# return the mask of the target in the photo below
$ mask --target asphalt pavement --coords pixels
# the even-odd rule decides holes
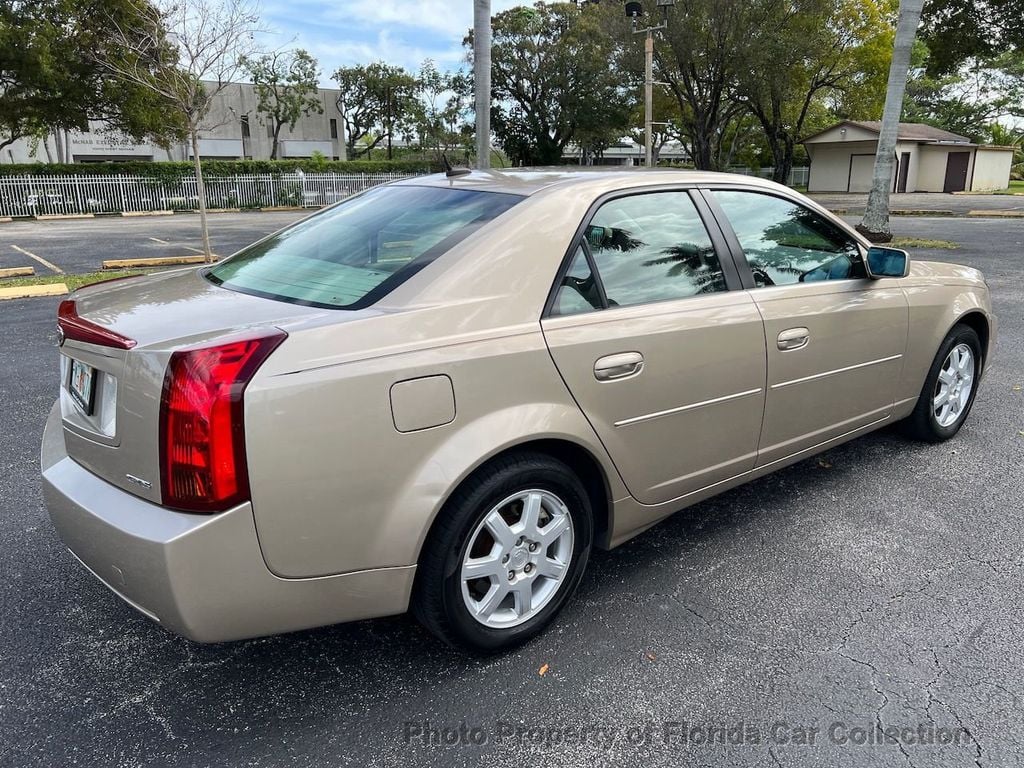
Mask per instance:
[[[536,766],[1011,766],[1024,764],[1024,651],[1022,647],[1024,504],[1024,221],[908,218],[894,221],[895,234],[961,241],[957,251],[914,251],[912,256],[963,262],[985,270],[1001,323],[998,348],[968,423],[956,439],[941,445],[914,444],[888,428],[684,511],[615,551],[595,554],[577,596],[548,632],[515,653],[484,660],[465,658],[441,646],[407,617],[397,617],[218,646],[200,646],[172,636],[122,603],[75,562],[54,534],[41,501],[38,462],[41,426],[56,392],[55,299],[0,302],[0,634],[0,766],[389,766],[521,765]],[[878,743],[878,729],[898,728],[899,742]]]
[[[99,270],[103,260],[197,255],[202,252],[199,216],[194,214],[177,214],[169,216],[106,217],[36,221],[25,219],[0,224],[0,268],[32,266],[38,275],[54,274],[54,267],[68,273],[87,273]],[[313,212],[305,211],[215,213],[209,216],[211,245],[215,254],[225,256]]]

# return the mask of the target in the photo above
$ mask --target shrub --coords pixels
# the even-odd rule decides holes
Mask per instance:
[[[321,158],[259,161],[248,160],[242,161],[212,160],[203,161],[204,178],[245,174],[278,174],[292,173],[300,169],[308,173],[329,172],[357,174],[362,173],[423,173],[440,171],[440,166],[430,159],[381,161],[360,160],[348,161],[330,161]],[[123,174],[145,176],[168,182],[193,175],[193,164],[189,162],[153,162],[131,161],[112,163],[56,164],[32,163],[0,165],[0,176],[37,175],[72,175],[87,176]]]

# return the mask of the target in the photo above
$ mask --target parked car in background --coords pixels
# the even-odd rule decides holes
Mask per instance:
[[[592,547],[616,547],[681,508],[897,421],[916,439],[935,442],[953,438],[968,416],[993,348],[997,325],[982,275],[970,267],[911,260],[902,250],[874,247],[838,218],[787,187],[748,177],[681,171],[521,170],[419,178],[369,190],[258,242],[218,265],[140,277],[79,290],[59,307],[61,389],[45,429],[41,459],[45,494],[54,524],[71,551],[113,591],[166,628],[201,642],[225,641],[407,611],[445,641],[476,651],[495,651],[525,641],[556,617],[580,582]]]

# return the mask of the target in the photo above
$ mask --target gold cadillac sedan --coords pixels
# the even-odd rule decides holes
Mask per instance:
[[[969,413],[997,333],[987,286],[974,268],[909,260],[905,251],[873,247],[835,216],[788,188],[748,177],[681,171],[522,170],[423,177],[372,189],[266,238],[216,265],[123,280],[80,290],[59,306],[60,391],[45,428],[41,460],[46,499],[54,525],[74,555],[118,596],[170,630],[201,642],[224,641],[411,611],[450,644],[483,653],[513,646],[540,632],[565,605],[580,581],[592,547],[615,547],[686,506],[898,420],[913,438],[936,442],[954,437]]]

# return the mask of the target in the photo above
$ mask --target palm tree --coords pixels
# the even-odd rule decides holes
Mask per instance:
[[[486,169],[490,167],[490,127],[491,39],[491,0],[474,0],[473,60],[474,66],[475,109],[477,168]]]
[[[892,238],[889,226],[889,199],[895,150],[912,49],[919,24],[924,0],[901,0],[893,53],[888,79],[887,90],[878,142],[871,186],[864,216],[857,229],[875,242],[889,242]]]

